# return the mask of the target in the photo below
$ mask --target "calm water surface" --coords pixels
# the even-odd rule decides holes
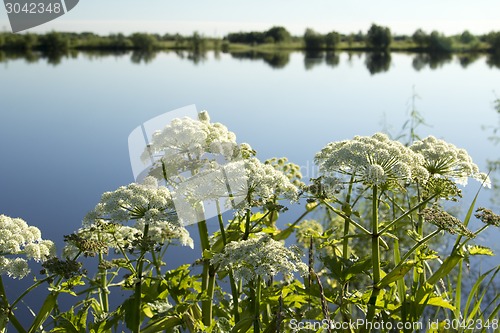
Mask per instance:
[[[326,143],[384,130],[396,136],[409,115],[413,88],[418,95],[415,105],[430,126],[418,128],[422,137],[431,134],[468,150],[482,170],[487,170],[487,161],[500,159],[500,148],[490,138],[499,124],[499,116],[493,108],[495,93],[500,94],[500,69],[489,66],[484,56],[465,66],[463,59],[455,58],[436,64],[421,56],[391,53],[390,61],[373,59],[363,54],[314,55],[306,57],[299,52],[281,56],[263,58],[259,56],[245,57],[209,53],[202,59],[171,53],[160,53],[145,62],[143,57],[136,55],[133,63],[130,54],[100,57],[77,54],[55,65],[43,60],[32,62],[19,59],[0,63],[0,213],[14,217],[20,217],[41,229],[44,238],[54,239],[61,249],[63,236],[79,228],[83,215],[97,203],[101,194],[133,181],[128,154],[127,137],[134,128],[154,116],[190,104],[209,111],[212,119],[223,123],[238,136],[238,142],[248,142],[256,149],[261,159],[277,156],[285,156],[302,167],[306,178],[314,176],[312,158]],[[484,190],[479,203],[499,212],[499,192]],[[490,232],[483,238],[500,254],[499,232]],[[478,184],[472,180],[465,191],[467,203],[477,188]],[[186,263],[198,255],[198,249],[185,254]],[[499,263],[496,257],[493,262],[477,262],[485,268]]]

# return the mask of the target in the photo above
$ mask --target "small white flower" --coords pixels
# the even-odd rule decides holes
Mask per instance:
[[[9,261],[8,265],[6,268],[7,275],[10,277],[15,278],[21,279],[28,275],[30,271],[28,264],[26,260],[22,258],[16,258],[14,259]]]
[[[286,248],[283,243],[273,240],[269,235],[262,233],[258,233],[252,238],[237,242],[231,242],[226,245],[222,253],[215,254],[211,261],[212,264],[219,265],[223,269],[232,268],[236,279],[244,279],[249,282],[258,276],[265,277],[272,277],[279,273],[283,274],[285,278],[292,276],[296,271],[305,276],[308,270],[307,265],[302,262],[300,258],[300,252],[295,246],[291,249]]]
[[[483,183],[485,187],[491,187],[491,183],[489,177],[484,173],[480,172],[478,166],[473,161],[465,149],[459,149],[454,145],[443,140],[430,136],[424,139],[414,142],[410,147],[411,150],[422,155],[423,159],[422,164],[430,175],[437,177],[443,177],[448,179],[452,179],[455,183],[462,185],[466,185],[469,177],[477,180]]]
[[[327,178],[331,178],[337,175],[347,175],[353,177],[355,181],[359,181],[371,185],[380,185],[397,181],[409,182],[413,180],[424,182],[428,179],[428,172],[421,166],[422,156],[406,147],[398,141],[390,140],[387,135],[381,133],[377,133],[370,137],[355,136],[352,140],[348,140],[330,143],[315,155],[315,160],[320,168],[320,172]]]
[[[33,226],[29,226],[25,221],[19,218],[11,218],[4,215],[0,215],[0,274],[6,274],[11,277],[16,278],[24,278],[30,271],[26,259],[19,257],[24,255],[28,259],[32,259],[36,261],[41,261],[47,259],[55,254],[55,247],[53,242],[48,240],[43,240],[39,229]],[[9,258],[3,257],[9,254]],[[18,256],[13,258],[10,256]]]

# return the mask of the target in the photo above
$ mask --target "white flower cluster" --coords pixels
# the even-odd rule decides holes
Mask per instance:
[[[263,204],[276,198],[281,198],[288,199],[292,201],[296,200],[298,196],[298,189],[282,171],[278,170],[270,164],[263,163],[255,157],[252,157],[244,161],[248,186],[248,193],[252,201]]]
[[[151,155],[160,157],[162,163],[169,178],[176,178],[181,172],[185,171],[196,170],[213,160],[213,156],[207,156],[207,154],[218,155],[222,156],[228,161],[233,159],[237,154],[236,136],[223,125],[219,123],[211,123],[208,112],[204,111],[199,114],[199,119],[194,119],[187,117],[174,119],[163,129],[154,133],[152,139],[151,143],[143,154],[142,159],[149,159]]]
[[[109,223],[109,222],[100,221],[88,226],[81,228],[75,233],[79,239],[84,240],[88,243],[93,242],[98,242],[104,245],[108,248],[117,249],[121,248],[125,250],[129,250],[133,248],[133,244],[139,240],[142,232],[135,228],[127,226]],[[73,259],[81,252],[81,248],[74,242],[67,242],[63,250],[63,256],[67,258]],[[99,251],[103,249],[95,249]]]
[[[9,257],[23,255],[28,259],[32,259],[36,261],[41,261],[55,255],[55,247],[53,242],[49,240],[43,240],[39,229],[33,226],[29,226],[25,221],[19,218],[11,218],[4,215],[0,215],[0,274],[6,274],[11,277],[16,278],[23,278],[30,272],[26,258],[17,257],[13,258]]]
[[[355,177],[355,181],[360,181],[369,185],[380,185],[395,181],[400,181],[409,182],[415,178],[424,182],[428,177],[428,172],[422,167],[423,159],[421,155],[414,152],[399,142],[390,139],[387,135],[381,133],[377,133],[370,137],[356,136],[351,140],[330,143],[315,155],[315,161],[319,166],[322,173],[327,176],[333,176],[337,173],[350,175]]]
[[[215,254],[211,261],[212,265],[219,265],[223,269],[233,268],[236,280],[244,279],[247,281],[251,281],[260,276],[264,278],[274,276],[279,273],[283,274],[285,278],[291,277],[293,273],[298,272],[302,275],[306,274],[308,270],[307,265],[301,261],[301,256],[298,248],[294,247],[290,249],[286,248],[283,243],[273,240],[269,235],[262,233],[258,233],[252,238],[237,242],[231,242],[226,245],[222,253]]]
[[[123,186],[112,192],[107,192],[103,194],[100,202],[96,205],[95,209],[86,215],[83,223],[85,227],[78,232],[84,234],[95,230],[96,222],[118,223],[118,230],[111,232],[104,231],[117,239],[109,240],[109,247],[123,246],[132,242],[134,238],[141,237],[147,223],[149,227],[149,238],[158,243],[163,243],[177,241],[181,244],[193,247],[193,242],[187,230],[178,223],[170,191],[165,186],[159,186],[155,178],[147,177],[143,184],[133,183],[127,186]],[[120,225],[132,220],[136,221],[133,226]]]
[[[466,185],[469,177],[485,183],[483,186],[490,187],[491,183],[488,177],[485,173],[479,172],[479,168],[473,161],[465,149],[459,149],[454,145],[432,136],[430,136],[420,141],[417,141],[410,146],[411,150],[424,156],[423,165],[430,174],[435,177],[442,177],[453,180],[456,184]]]
[[[84,219],[84,226],[91,224],[97,219],[103,219],[108,221],[120,223],[146,216],[154,220],[164,220],[172,217],[170,215],[173,209],[172,197],[170,191],[165,187],[159,186],[155,178],[151,177],[147,177],[143,184],[135,183],[120,187],[116,190],[112,192],[105,192],[102,196],[100,201],[96,206],[93,211],[89,212]]]

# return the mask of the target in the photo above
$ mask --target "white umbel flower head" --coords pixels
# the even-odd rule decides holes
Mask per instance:
[[[29,226],[25,221],[19,218],[11,218],[4,215],[0,215],[0,274],[6,274],[11,277],[16,278],[24,278],[30,271],[28,266],[27,259],[31,259],[39,262],[55,255],[55,246],[53,242],[49,240],[43,240],[39,229],[33,226]]]
[[[194,119],[187,117],[173,119],[167,126],[153,134],[151,143],[144,152],[142,157],[144,161],[152,158],[157,161],[151,172],[152,175],[159,169],[166,173],[169,180],[174,181],[182,172],[197,170],[201,168],[214,159],[213,155],[220,156],[227,161],[232,160],[238,156],[238,152],[235,134],[219,123],[211,123],[208,112],[204,111],[199,114],[199,119]]]
[[[283,274],[285,278],[291,277],[296,271],[305,276],[308,270],[307,265],[301,261],[300,251],[295,247],[289,249],[285,247],[283,243],[273,240],[269,235],[262,233],[257,233],[254,237],[247,240],[231,242],[226,245],[222,253],[215,254],[211,261],[212,265],[219,265],[223,269],[232,268],[236,279],[243,279],[247,281],[251,281],[260,276],[264,278],[274,276],[279,273]]]
[[[430,136],[424,139],[414,142],[410,147],[411,150],[422,155],[424,159],[422,164],[430,174],[435,177],[442,177],[453,180],[456,184],[466,185],[469,177],[477,180],[483,183],[485,187],[490,187],[491,183],[489,177],[484,173],[480,172],[478,166],[473,161],[465,149],[461,149],[452,144],[440,139],[438,139],[433,136]]]
[[[152,177],[147,177],[142,184],[133,183],[127,186],[123,186],[112,192],[107,192],[103,194],[100,202],[96,205],[95,209],[87,214],[83,222],[84,228],[78,232],[83,234],[97,230],[105,230],[100,234],[107,234],[104,239],[102,235],[100,239],[109,242],[109,247],[125,247],[135,238],[141,237],[147,223],[150,229],[149,236],[158,243],[174,242],[178,240],[180,244],[193,247],[193,242],[187,230],[179,224],[174,208],[171,192],[165,186],[158,186],[157,180]],[[110,230],[102,227],[102,223],[113,223],[119,225]],[[135,224],[127,227],[126,223],[133,220]]]
[[[270,164],[262,163],[258,158],[252,157],[243,161],[246,172],[248,194],[251,202],[255,202],[257,206],[276,199],[287,199],[293,201],[297,199],[298,195],[298,189],[283,172],[277,169]]]
[[[421,165],[423,157],[409,149],[399,142],[390,139],[387,135],[381,133],[377,133],[370,137],[356,136],[351,140],[347,140],[330,143],[315,155],[315,160],[319,167],[322,174],[327,177],[335,177],[339,175],[345,175],[354,176],[355,181],[363,182],[368,185],[383,185],[392,182],[402,181],[407,183],[413,180],[424,182],[428,179],[428,173]]]

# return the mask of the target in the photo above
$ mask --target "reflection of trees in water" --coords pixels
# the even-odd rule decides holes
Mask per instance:
[[[0,51],[0,62],[22,59],[31,64],[45,58],[49,64],[58,65],[65,57],[76,58],[79,53],[89,60],[111,56],[120,57],[131,53],[130,59],[133,64],[150,63],[155,59],[158,52],[174,52],[181,59],[188,60],[196,64],[207,61],[209,51],[203,49],[180,50],[170,51],[138,50],[133,51],[119,50],[77,50],[55,51],[47,47],[47,49],[34,51],[16,50]],[[291,51],[266,51],[248,50],[250,51],[232,52],[221,51],[230,54],[233,59],[246,59],[264,62],[273,68],[278,69],[284,68],[289,64]],[[434,70],[453,60],[453,54],[447,53],[419,53],[414,55],[412,65],[415,70],[419,71],[427,67]],[[340,52],[328,51],[310,51],[304,52],[304,69],[309,70],[323,63],[333,68],[340,64]],[[365,64],[370,73],[374,74],[389,71],[391,62],[391,54],[384,52],[365,53]],[[463,53],[456,56],[461,66],[465,68],[483,56],[478,53]],[[500,53],[490,53],[485,60],[489,67],[500,68]],[[347,62],[352,65],[353,60],[361,59],[364,53],[355,53],[349,52]],[[213,50],[215,59],[220,59],[221,49]]]
[[[99,59],[109,57],[119,57],[127,55],[130,51],[122,50],[87,50],[89,51],[84,51],[80,52],[84,57],[90,60]]]
[[[436,69],[442,66],[446,63],[451,62],[452,58],[452,53],[446,53],[440,52],[442,53],[420,53],[415,56],[412,63],[414,69],[418,71],[428,66],[432,69]]]
[[[132,52],[131,58],[131,62],[135,64],[139,64],[143,62],[147,64],[154,60],[156,58],[157,52],[153,51],[143,50],[136,50]]]
[[[366,57],[365,62],[367,68],[372,75],[379,73],[388,71],[390,67],[391,61],[391,56],[389,52],[370,52],[366,53]]]
[[[488,57],[486,61],[487,65],[490,67],[495,67],[500,69],[500,52],[495,52],[497,53],[491,53]]]
[[[289,63],[290,59],[290,52],[283,51],[273,52],[260,52],[253,50],[249,51],[241,52],[232,52],[230,53],[233,58],[238,59],[262,60],[273,68],[278,69],[284,68]]]
[[[327,53],[326,51],[325,61],[327,65],[333,68],[339,65],[340,61],[340,57],[338,53],[329,51]]]
[[[23,59],[28,63],[36,63],[42,59],[46,59],[48,64],[55,65],[60,64],[63,58],[68,57],[76,57],[78,53],[77,52],[59,51],[27,51],[29,52],[21,51],[0,51],[0,62],[6,62],[10,61]]]
[[[466,68],[471,64],[477,60],[480,56],[480,54],[478,53],[465,53],[463,54],[459,54],[458,53],[457,58],[459,61],[460,65],[464,68]]]
[[[304,53],[304,65],[306,70],[310,70],[314,67],[321,64],[324,60],[324,52],[312,50],[309,50]]]

